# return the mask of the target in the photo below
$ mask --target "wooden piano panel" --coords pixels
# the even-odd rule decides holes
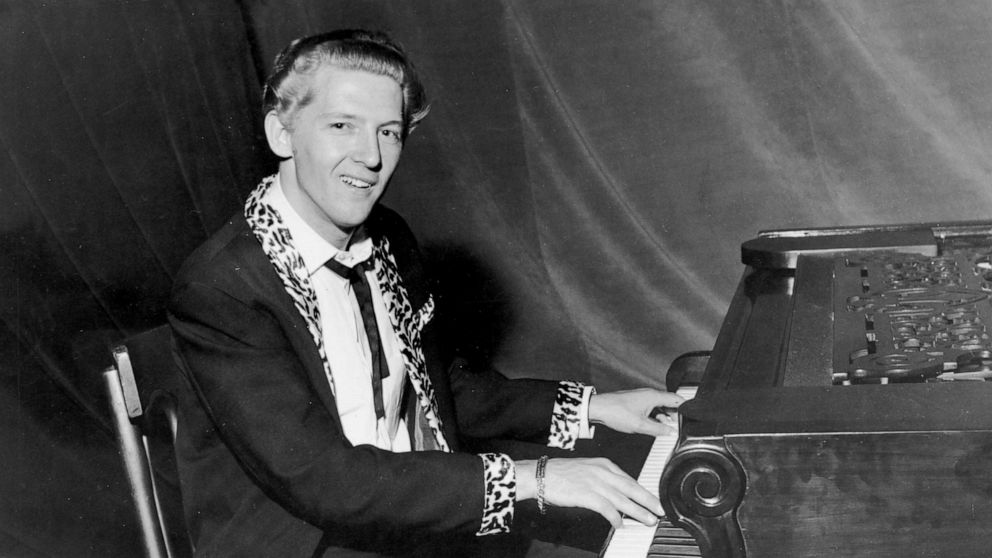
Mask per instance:
[[[727,444],[747,472],[747,493],[737,513],[749,557],[804,557],[869,556],[876,558],[902,558],[912,556],[987,556],[992,543],[989,519],[992,515],[992,432],[869,433],[730,437]]]

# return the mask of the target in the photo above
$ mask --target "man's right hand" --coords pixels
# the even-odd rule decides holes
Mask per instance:
[[[610,460],[603,458],[561,458],[549,460],[546,465],[544,498],[547,504],[562,507],[576,507],[588,509],[599,513],[615,527],[620,527],[623,515],[629,516],[646,525],[655,525],[663,511],[659,499],[645,489]],[[516,461],[517,500],[537,498],[536,460]]]

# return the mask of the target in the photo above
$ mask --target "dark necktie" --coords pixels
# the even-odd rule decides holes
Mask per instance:
[[[375,412],[378,420],[384,417],[384,408],[382,390],[382,379],[388,377],[389,373],[388,368],[379,334],[369,283],[365,275],[366,262],[359,263],[350,268],[332,259],[325,264],[328,268],[349,281],[358,303],[369,346],[372,365],[372,382]]]

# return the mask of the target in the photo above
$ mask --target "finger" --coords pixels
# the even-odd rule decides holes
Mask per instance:
[[[657,398],[653,398],[649,401],[651,406],[648,411],[648,415],[653,418],[656,416],[676,416],[681,405],[685,403],[684,399],[674,394],[664,393],[659,393]]]
[[[677,394],[666,392],[657,392],[657,397],[652,400],[655,407],[663,407],[665,408],[676,409],[683,404],[686,400]]]
[[[619,474],[612,475],[605,478],[597,488],[597,492],[601,489],[606,496],[617,506],[625,502],[631,502],[655,515],[659,515],[663,513],[660,502],[657,497],[624,472],[619,470]]]
[[[619,494],[626,500],[654,515],[661,515],[663,512],[660,501],[656,496],[632,479],[628,478],[615,479],[613,486],[617,489],[617,494]]]
[[[618,511],[623,515],[631,518],[645,525],[650,526],[656,525],[658,520],[658,515],[638,504],[630,500],[624,500],[616,503]]]
[[[657,498],[635,483],[607,491],[606,496],[615,508],[624,515],[632,518],[645,525],[656,525],[657,517],[663,513],[660,503]]]
[[[676,394],[668,392],[657,392],[657,396],[654,400],[654,405],[671,408],[677,408],[687,400]]]
[[[615,504],[608,498],[597,495],[591,495],[592,500],[587,507],[604,517],[614,527],[619,529],[622,525],[622,515],[616,508]]]
[[[649,435],[657,437],[674,434],[678,432],[678,424],[677,419],[673,418],[663,417],[653,418],[641,417],[631,425],[630,431],[636,433]]]
[[[677,416],[671,416],[667,417],[661,417],[655,422],[665,426],[671,430],[669,431],[677,432],[678,430],[679,420]]]
[[[677,424],[667,423],[663,423],[660,425],[664,428],[664,432],[659,436],[677,435],[679,433]]]

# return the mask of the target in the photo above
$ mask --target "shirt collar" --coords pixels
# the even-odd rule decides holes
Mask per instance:
[[[281,217],[284,226],[288,229],[294,245],[304,261],[308,274],[312,275],[324,266],[327,261],[333,258],[348,266],[352,266],[369,258],[372,250],[372,242],[365,232],[364,226],[356,230],[348,250],[344,251],[339,250],[323,238],[311,227],[304,220],[292,206],[286,197],[278,175],[268,193],[266,201]]]

